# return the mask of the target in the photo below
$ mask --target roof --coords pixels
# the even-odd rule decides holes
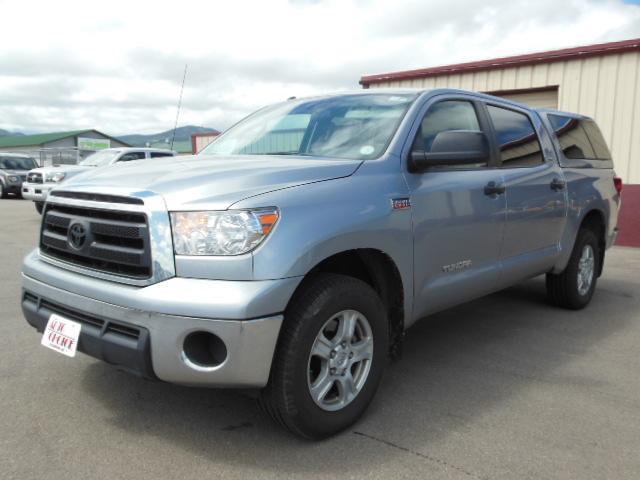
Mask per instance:
[[[0,156],[2,157],[6,157],[25,158],[32,158],[31,155],[20,153],[4,152],[0,151]]]
[[[107,151],[122,152],[141,152],[139,151],[146,152],[171,152],[175,153],[175,151],[164,147],[160,148],[156,147],[114,147],[98,150],[101,152]]]
[[[122,144],[129,145],[124,142],[108,135],[106,135],[94,129],[84,129],[86,130],[81,130],[29,135],[13,135],[0,137],[0,148],[11,147],[19,147],[38,146],[55,141],[71,137],[78,136],[82,134],[92,132],[97,133],[109,139],[117,141]]]
[[[572,59],[621,53],[631,51],[640,50],[640,37],[635,39],[590,45],[514,56],[434,67],[396,72],[362,76],[359,83],[366,88],[372,84],[390,81],[422,78],[455,73],[475,72],[494,69],[570,60]]]

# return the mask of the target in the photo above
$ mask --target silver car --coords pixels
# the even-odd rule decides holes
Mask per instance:
[[[23,198],[34,201],[38,213],[42,212],[43,205],[50,190],[64,181],[68,180],[79,174],[98,167],[106,167],[120,162],[124,162],[171,156],[176,156],[176,152],[168,149],[146,148],[109,148],[94,153],[76,165],[56,165],[49,167],[35,168],[29,171],[21,188]]]
[[[21,187],[27,176],[27,172],[37,166],[35,159],[28,155],[19,153],[0,152],[0,198],[6,198],[9,194],[13,194],[19,197],[21,196]]]
[[[375,395],[388,359],[398,357],[405,331],[418,320],[435,312],[545,273],[551,302],[567,309],[579,309],[588,305],[603,267],[605,251],[614,242],[622,182],[614,175],[612,159],[596,124],[588,117],[554,111],[539,111],[500,98],[459,90],[368,90],[353,93],[292,100],[260,110],[223,134],[196,157],[142,161],[88,173],[52,190],[45,205],[39,246],[24,260],[22,308],[28,323],[43,333],[41,344],[69,357],[80,351],[143,377],[192,386],[255,388],[265,410],[290,431],[308,438],[323,438],[346,428],[361,416]]]

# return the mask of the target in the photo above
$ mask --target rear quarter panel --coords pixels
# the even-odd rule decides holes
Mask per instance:
[[[606,248],[612,246],[616,233],[620,203],[620,196],[617,192],[613,180],[615,173],[613,166],[613,162],[596,160],[577,160],[567,159],[564,155],[557,138],[546,115],[542,114],[543,123],[550,134],[554,148],[558,157],[567,185],[567,200],[568,206],[566,227],[562,236],[561,245],[561,254],[553,269],[553,273],[559,273],[563,271],[569,260],[578,231],[585,217],[593,210],[600,212],[604,217],[606,230],[605,234]]]

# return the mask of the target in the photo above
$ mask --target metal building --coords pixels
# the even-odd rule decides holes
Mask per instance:
[[[194,133],[191,136],[191,150],[193,154],[197,154],[216,138],[220,135],[220,132],[214,131],[216,132]]]
[[[126,147],[131,146],[122,141],[104,134],[96,130],[82,130],[31,135],[14,135],[0,137],[0,151],[27,153],[35,158],[41,166],[47,166],[53,164],[74,164],[94,152],[105,148]]]
[[[364,88],[381,87],[458,88],[483,92],[511,99],[537,107],[555,108],[587,115],[596,119],[612,152],[616,170],[626,183],[640,184],[640,39],[622,41],[451,65],[414,70],[363,76],[360,81]]]

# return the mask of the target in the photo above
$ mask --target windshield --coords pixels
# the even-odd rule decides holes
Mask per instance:
[[[99,151],[89,156],[85,159],[79,163],[79,165],[86,166],[94,166],[96,167],[109,165],[120,153],[119,151],[108,150],[110,151]]]
[[[36,168],[38,166],[34,158],[14,157],[0,157],[0,168],[8,170],[30,170]]]
[[[377,94],[344,95],[318,99],[295,100],[262,109],[239,123],[219,137],[200,153],[207,155],[301,155],[331,157],[363,160],[377,158],[384,152],[404,115],[417,94]]]

